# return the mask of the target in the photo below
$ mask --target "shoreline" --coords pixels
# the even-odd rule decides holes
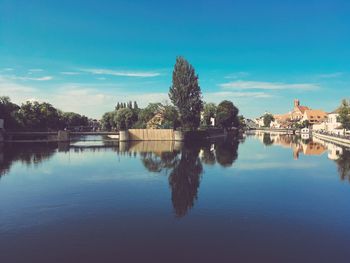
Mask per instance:
[[[344,147],[350,147],[350,139],[346,139],[333,136],[329,135],[322,134],[315,132],[313,132],[312,135],[316,138],[332,143],[337,144]]]

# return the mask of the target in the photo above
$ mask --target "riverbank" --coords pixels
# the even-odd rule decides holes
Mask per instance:
[[[246,133],[248,134],[252,134],[258,132],[274,134],[295,134],[296,132],[296,130],[294,129],[277,129],[263,128],[260,128],[252,130],[247,130]]]
[[[347,139],[334,136],[330,135],[322,134],[315,132],[313,132],[312,135],[316,138],[329,142],[337,144],[342,146],[349,147],[350,147],[350,139]]]

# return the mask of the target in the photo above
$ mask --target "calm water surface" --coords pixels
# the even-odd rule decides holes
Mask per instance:
[[[169,142],[155,142],[114,145],[110,142],[82,141],[68,145],[46,144],[8,144],[0,146],[0,262],[154,262],[345,262],[350,262],[350,150],[315,140],[301,140],[293,136],[260,134],[239,140],[228,139],[215,142],[182,145]]]

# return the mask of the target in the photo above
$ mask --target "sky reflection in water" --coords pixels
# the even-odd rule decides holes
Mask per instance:
[[[196,144],[182,144],[170,142],[141,142],[129,144],[114,145],[86,141],[70,145],[44,144],[13,144],[0,146],[0,253],[5,262],[70,262],[74,259],[86,262],[133,262],[151,260],[155,262],[174,262],[180,260],[184,262],[231,262],[235,260],[242,262],[256,261],[269,262],[345,262],[350,254],[346,245],[350,238],[350,213],[348,206],[350,195],[349,175],[350,171],[350,150],[315,140],[302,140],[294,136],[262,134],[257,134],[239,141],[230,139]]]

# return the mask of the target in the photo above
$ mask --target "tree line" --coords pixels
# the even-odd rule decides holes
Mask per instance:
[[[89,119],[85,116],[72,112],[64,112],[56,108],[47,102],[27,101],[20,106],[12,102],[9,97],[3,95],[0,99],[0,118],[4,120],[6,130],[14,131],[18,130],[25,131],[37,131],[56,130],[74,127],[77,126],[89,126]]]
[[[106,113],[102,117],[102,127],[107,130],[111,130],[115,129],[122,130],[132,128],[167,128],[189,130],[194,130],[200,127],[211,126],[211,120],[214,119],[215,126],[226,129],[241,126],[243,118],[238,116],[239,110],[231,101],[225,100],[218,105],[203,102],[201,90],[198,81],[198,77],[192,65],[183,57],[177,57],[172,76],[172,84],[168,91],[169,98],[172,104],[151,103],[146,107],[142,109],[138,107],[136,102],[118,102],[114,110]]]

